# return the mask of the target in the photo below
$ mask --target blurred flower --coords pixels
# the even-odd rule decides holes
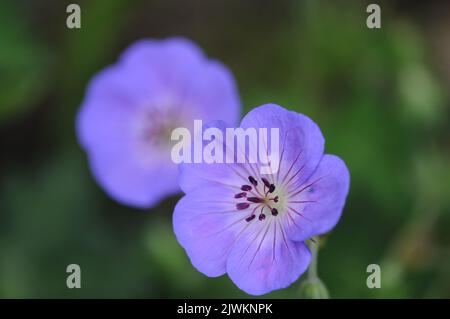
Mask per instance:
[[[228,69],[218,62],[207,59],[196,45],[186,39],[173,38],[165,40],[141,40],[130,46],[122,55],[118,62],[98,73],[90,83],[84,100],[77,118],[77,132],[80,143],[88,154],[91,169],[97,181],[111,197],[124,204],[145,208],[157,204],[163,197],[179,192],[177,167],[171,160],[171,131],[177,127],[191,128],[194,119],[211,120],[222,120],[237,123],[240,113],[240,102],[234,79]]]
[[[324,155],[324,139],[318,126],[306,116],[284,109],[277,105],[269,104],[257,108],[248,113],[241,122],[241,128],[279,128],[281,145],[278,172],[261,176],[259,169],[264,160],[254,164],[181,164],[181,186],[186,195],[178,202],[173,215],[174,230],[178,240],[185,249],[195,267],[207,276],[214,277],[227,273],[236,285],[249,294],[258,295],[289,286],[306,270],[311,259],[311,254],[304,241],[315,235],[324,233],[332,229],[339,220],[349,188],[349,174],[346,166],[342,160],[332,155]],[[226,125],[217,122],[217,127]]]

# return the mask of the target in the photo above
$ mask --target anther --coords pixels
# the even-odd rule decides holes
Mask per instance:
[[[256,216],[253,214],[252,215],[248,217],[245,219],[247,223],[248,222],[249,222],[253,220]]]
[[[251,205],[248,203],[240,203],[236,204],[236,209],[238,210],[242,210],[246,209]]]
[[[274,184],[270,184],[269,187],[269,193],[273,193],[275,189],[275,185]]]
[[[235,194],[234,197],[234,198],[238,199],[236,198],[241,198],[246,196],[246,192],[240,192],[242,193]]]
[[[279,199],[278,195],[277,197],[276,195],[274,199],[273,199],[275,203],[277,203]]]
[[[278,210],[276,208],[272,208],[271,211],[271,212],[273,216],[277,216],[278,214]]]
[[[247,197],[247,200],[254,203],[262,203],[264,200],[260,198],[256,197]]]
[[[264,178],[261,178],[263,182],[266,187],[270,188],[271,185],[267,179],[263,177]]]
[[[258,218],[261,222],[263,220],[267,217],[263,214],[260,214]]]
[[[251,184],[255,186],[257,186],[257,182],[255,178],[251,176],[248,177],[248,178]]]
[[[251,191],[252,189],[253,188],[249,185],[242,185],[241,188],[241,190],[246,191]]]

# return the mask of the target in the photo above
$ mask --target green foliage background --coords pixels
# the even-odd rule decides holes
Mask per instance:
[[[366,27],[366,1],[236,1],[170,1],[78,0],[82,10],[82,29],[69,31],[65,25],[67,1],[37,1],[0,1],[0,298],[157,297],[250,297],[236,288],[227,277],[207,278],[193,268],[172,233],[171,214],[178,197],[169,198],[153,209],[142,211],[122,206],[107,197],[91,177],[85,154],[77,144],[74,128],[74,119],[88,81],[94,73],[115,61],[122,50],[135,40],[146,37],[159,38],[181,35],[195,40],[209,56],[221,60],[231,68],[237,79],[245,111],[264,103],[273,102],[308,115],[319,124],[326,138],[326,151],[342,156],[351,171],[351,188],[342,220],[325,241],[319,255],[319,273],[333,298],[450,298],[450,125],[449,120],[450,54],[446,54],[450,40],[448,4],[441,2],[382,1],[382,29],[373,31]],[[82,271],[82,289],[67,290],[65,268],[70,263],[80,264]],[[383,288],[370,290],[366,285],[366,266],[373,263],[381,264]],[[266,296],[277,298],[297,298],[300,281],[289,288]]]

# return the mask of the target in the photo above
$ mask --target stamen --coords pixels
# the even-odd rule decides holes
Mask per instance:
[[[236,204],[236,209],[238,210],[242,210],[246,209],[251,205],[248,203],[240,203]]]
[[[258,218],[261,222],[262,221],[267,217],[263,214],[260,214]]]
[[[245,219],[247,223],[248,222],[249,222],[253,220],[256,216],[257,215],[253,214],[252,215],[248,217]]]
[[[246,196],[246,192],[240,192],[242,193],[235,194],[234,197],[234,198],[238,199],[236,198],[241,198]]]
[[[271,211],[271,212],[273,216],[277,216],[278,214],[278,210],[276,208],[272,208]]]
[[[271,185],[267,179],[263,177],[264,178],[261,178],[263,182],[266,187],[270,188],[270,184]]]
[[[254,203],[262,203],[264,200],[260,198],[256,197],[247,197],[247,200]]]
[[[273,193],[275,189],[275,185],[274,184],[270,184],[269,187],[269,193]]]
[[[253,176],[249,176],[248,178],[251,184],[255,186],[257,186],[257,182],[255,178]]]
[[[242,185],[241,188],[241,190],[246,191],[251,191],[252,189],[253,188],[249,185]]]
[[[277,203],[279,199],[278,194],[277,197],[276,195],[274,199],[273,199],[275,203]]]

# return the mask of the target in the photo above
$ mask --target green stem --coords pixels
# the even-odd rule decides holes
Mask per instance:
[[[328,291],[326,287],[318,276],[318,257],[319,243],[318,238],[313,238],[308,244],[310,248],[311,254],[311,261],[307,273],[307,277],[300,286],[299,294],[300,298],[309,299],[328,299],[329,295]]]
[[[317,272],[318,264],[318,255],[319,245],[318,240],[317,238],[313,238],[309,245],[311,253],[311,262],[308,271],[307,276],[308,274],[308,279],[313,280],[319,279],[318,278]]]

